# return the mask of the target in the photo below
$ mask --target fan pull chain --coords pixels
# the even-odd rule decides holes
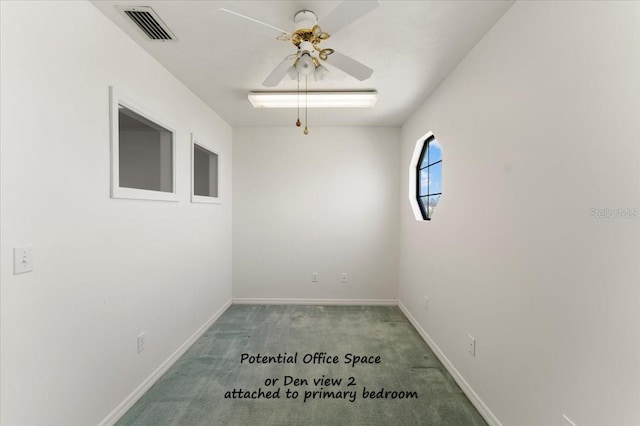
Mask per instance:
[[[304,135],[308,135],[309,131],[308,126],[308,76],[305,76],[305,124]]]
[[[299,127],[301,126],[300,115],[300,73],[297,73],[297,117],[296,126]]]

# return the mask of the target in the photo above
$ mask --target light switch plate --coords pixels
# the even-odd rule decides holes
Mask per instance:
[[[28,246],[21,247],[14,247],[14,274],[20,274],[33,271],[33,252],[32,247]]]
[[[474,358],[476,355],[476,340],[473,336],[469,335],[468,336],[468,344],[469,352]]]

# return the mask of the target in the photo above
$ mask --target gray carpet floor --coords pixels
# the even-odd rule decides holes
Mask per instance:
[[[232,305],[218,320],[160,380],[128,411],[117,425],[275,425],[429,425],[448,426],[487,425],[482,418],[399,309],[387,306]],[[257,355],[275,357],[265,361]],[[316,382],[324,377],[334,380]]]

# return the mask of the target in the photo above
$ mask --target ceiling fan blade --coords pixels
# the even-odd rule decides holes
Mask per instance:
[[[294,59],[295,61],[295,56],[288,56],[277,66],[265,80],[262,84],[267,87],[274,87],[278,85],[287,74],[289,70],[293,65]]]
[[[323,31],[325,31],[332,35],[353,22],[367,14],[380,5],[377,0],[345,0],[334,9],[325,17],[321,19],[319,23]]]
[[[256,30],[268,36],[273,38],[277,38],[283,35],[290,35],[290,33],[286,31],[271,25],[258,20],[224,8],[220,8],[215,11],[217,12],[222,12],[226,14],[229,18],[237,20],[238,22],[242,22],[243,24]]]
[[[373,73],[374,70],[350,57],[338,52],[334,52],[327,58],[326,62],[340,69],[350,75],[361,81],[368,79]]]

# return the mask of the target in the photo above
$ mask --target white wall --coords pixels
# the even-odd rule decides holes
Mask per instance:
[[[390,301],[396,297],[399,169],[399,128],[312,128],[306,137],[298,127],[285,128],[234,128],[233,203],[233,299],[288,299],[309,300],[346,299],[350,301]],[[311,272],[319,273],[319,283],[311,283]],[[348,284],[340,283],[340,275],[345,271],[348,275]]]
[[[566,425],[563,414],[580,426],[640,425],[640,268],[640,217],[599,219],[592,217],[592,209],[640,208],[640,4],[635,2],[517,2],[402,128],[401,189],[408,188],[408,163],[417,139],[431,129],[442,144],[444,162],[443,195],[432,222],[415,222],[404,193],[401,205],[401,232],[399,278],[399,299],[496,418],[504,425]],[[477,357],[467,354],[467,334],[477,338]],[[424,295],[430,296],[430,309],[425,312],[421,302]]]
[[[88,2],[1,2],[1,7],[1,84],[2,88],[1,171],[1,340],[1,424],[6,425],[90,425],[101,422],[231,298],[231,128]],[[180,203],[110,199],[109,88],[110,84],[151,110],[177,129],[177,187]],[[218,147],[222,164],[222,205],[189,203],[190,135],[192,131]],[[12,246],[33,244],[35,270],[31,274],[12,275]],[[147,350],[136,354],[136,335],[146,330]]]

